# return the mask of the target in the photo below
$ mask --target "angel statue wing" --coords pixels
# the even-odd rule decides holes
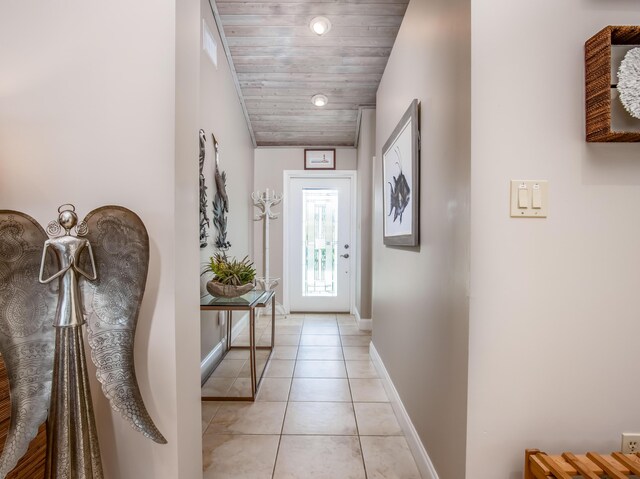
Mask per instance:
[[[32,218],[20,212],[0,210],[0,352],[4,360],[9,378],[11,406],[10,426],[0,460],[0,477],[5,477],[16,465],[19,460],[27,451],[30,441],[37,435],[39,426],[47,419],[51,389],[54,352],[54,323],[57,301],[57,287],[40,284],[38,278],[44,243],[48,238],[41,226]],[[57,272],[55,257],[49,253],[45,260],[45,272]]]
[[[134,365],[134,339],[139,312],[145,288],[149,261],[149,241],[146,229],[142,221],[134,212],[120,206],[104,206],[89,213],[85,219],[87,238],[93,248],[98,279],[91,282],[84,280],[81,284],[83,303],[87,317],[88,338],[92,359],[97,369],[97,377],[113,409],[117,411],[137,430],[157,443],[163,444],[167,442],[155,425],[144,404],[137,381]]]

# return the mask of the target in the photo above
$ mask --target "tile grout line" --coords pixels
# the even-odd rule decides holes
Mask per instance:
[[[285,423],[290,401],[291,392],[293,385],[293,376],[295,373],[295,371],[300,344],[299,345],[300,338],[296,348],[296,355],[294,361],[294,370],[293,370],[285,407],[285,412],[282,423],[281,430],[278,441],[278,445],[276,451],[273,468],[271,476],[271,479],[274,479],[276,467],[278,460],[280,449],[284,428]],[[274,340],[274,349],[275,347],[275,337]],[[304,326],[304,319],[303,324]]]
[[[356,432],[360,449],[362,461],[363,468],[365,476],[365,479],[369,478],[368,477],[366,465],[364,457],[364,452],[359,431],[357,416],[355,410],[355,402],[354,404],[349,374],[346,367],[346,358],[345,361],[345,369],[347,376],[347,382],[351,399],[351,404],[353,412],[355,425],[356,425]],[[342,335],[340,335],[340,342],[344,360],[344,346],[342,342]]]

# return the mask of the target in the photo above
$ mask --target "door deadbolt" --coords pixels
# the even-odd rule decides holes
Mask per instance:
[[[349,249],[349,244],[345,244],[344,247],[345,249]]]

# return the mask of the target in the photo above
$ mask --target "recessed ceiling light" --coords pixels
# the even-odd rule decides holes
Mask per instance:
[[[321,36],[325,34],[331,30],[331,23],[328,18],[320,16],[312,19],[310,23],[310,27],[313,32],[318,35]]]
[[[323,107],[327,105],[328,101],[328,97],[322,94],[317,94],[312,97],[312,103],[317,107]]]

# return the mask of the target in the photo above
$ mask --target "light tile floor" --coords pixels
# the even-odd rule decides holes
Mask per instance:
[[[266,368],[256,402],[203,402],[202,411],[204,479],[301,479],[311,477],[315,479],[420,479],[420,475],[384,389],[369,356],[368,347],[370,335],[358,328],[352,315],[315,314],[277,317],[274,353]],[[203,394],[236,396],[249,394],[248,351],[232,351],[203,387]],[[271,332],[269,318],[260,318],[256,324],[258,344],[270,344]],[[248,343],[248,334],[240,333],[234,344]]]

